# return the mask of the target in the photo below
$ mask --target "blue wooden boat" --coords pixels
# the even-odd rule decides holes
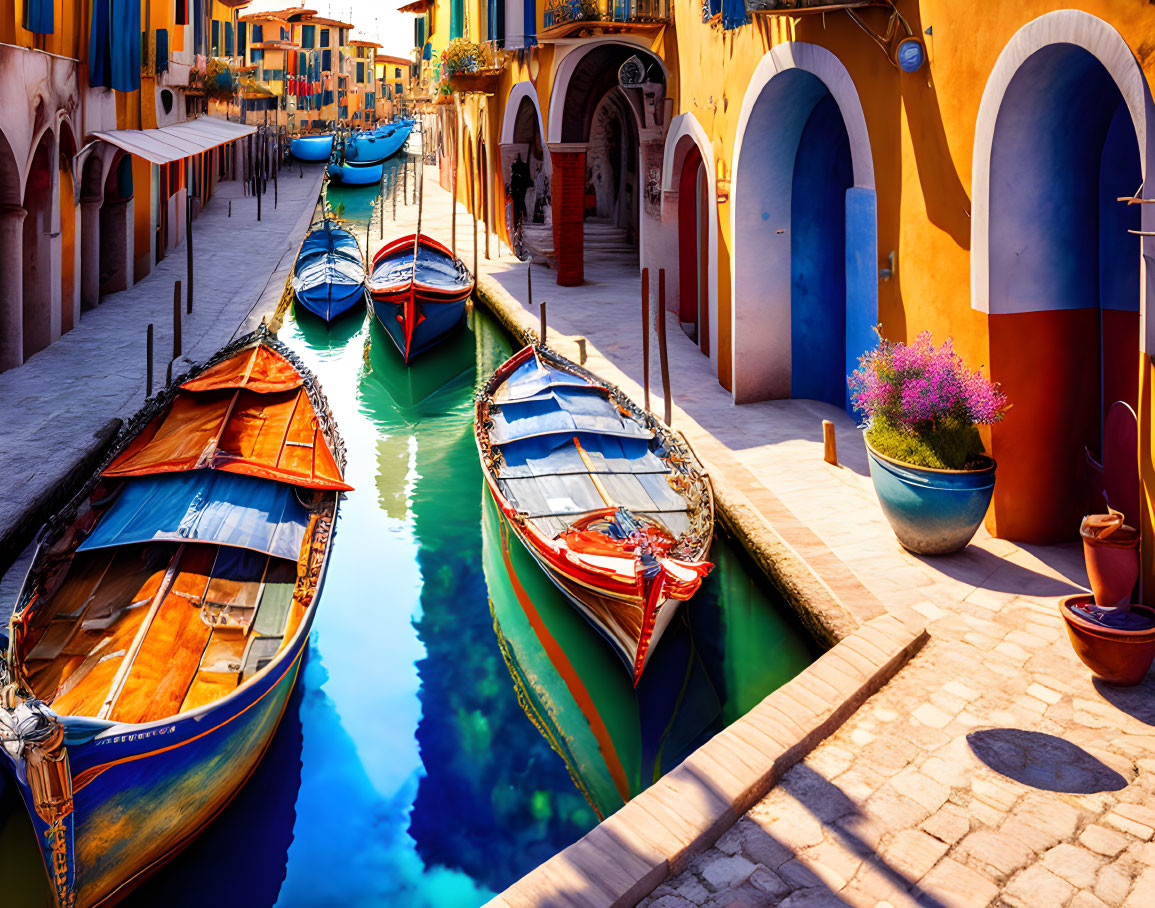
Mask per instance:
[[[329,178],[335,183],[339,183],[346,186],[378,186],[382,181],[383,167],[381,163],[356,166],[352,165],[347,161],[339,162],[335,161],[329,164],[328,169]]]
[[[28,810],[58,908],[88,908],[118,900],[190,841],[227,805],[259,763],[277,727],[301,664],[325,574],[343,481],[344,451],[324,398],[309,372],[262,326],[153,399],[128,424],[107,463],[46,526],[11,620],[5,658],[0,661],[0,753]]]
[[[303,241],[294,266],[292,281],[293,294],[298,304],[329,323],[364,300],[364,261],[356,236],[327,219],[322,226],[311,231]]]
[[[375,254],[367,284],[374,314],[394,342],[406,363],[435,345],[462,323],[468,298],[473,289],[474,281],[462,262],[444,245],[422,234],[401,237],[384,246]]]
[[[314,136],[299,136],[292,139],[290,143],[291,154],[299,160],[311,162],[321,162],[329,160],[332,153],[334,136],[331,134]]]
[[[398,152],[409,137],[411,126],[402,126],[380,135],[362,134],[349,138],[345,148],[345,159],[346,163],[363,164],[381,163]]]

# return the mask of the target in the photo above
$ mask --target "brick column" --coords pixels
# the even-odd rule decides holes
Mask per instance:
[[[23,224],[27,210],[18,206],[1,206],[0,211],[0,372],[21,365],[23,361]]]
[[[552,166],[551,191],[554,243],[558,286],[576,286],[584,282],[584,200],[586,169],[586,144],[550,144],[550,154]]]

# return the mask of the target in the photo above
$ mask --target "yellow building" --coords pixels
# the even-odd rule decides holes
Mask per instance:
[[[897,340],[927,329],[1001,382],[1014,407],[987,439],[1000,473],[988,525],[996,535],[1039,543],[1073,538],[1085,508],[1102,508],[1086,453],[1098,456],[1105,412],[1118,399],[1139,412],[1142,476],[1152,482],[1150,320],[1145,318],[1155,208],[1125,201],[1155,197],[1144,176],[1154,130],[1151,82],[1155,10],[1148,5],[1089,0],[1073,11],[1048,0],[990,5],[901,0],[892,5],[804,0],[584,2],[482,4],[474,0],[433,3],[429,39],[447,102],[439,107],[447,152],[443,179],[488,225],[555,266],[559,284],[581,283],[596,260],[585,255],[586,242],[636,253],[636,267],[666,268],[672,307],[737,404],[796,396],[847,406],[845,376],[872,340],[872,325]],[[511,164],[528,157],[534,184],[511,199]],[[1150,503],[1144,491],[1145,558],[1152,563]],[[504,44],[492,69],[481,43]],[[459,35],[476,48],[450,44]]]
[[[224,173],[228,143],[246,130],[226,124],[197,128],[183,147],[201,147],[203,152],[175,159],[147,137],[179,127],[205,112],[203,62],[219,0],[211,8],[202,0],[142,0],[114,19],[109,8],[79,0],[19,0],[0,14],[0,72],[6,73],[0,100],[0,371],[18,365],[77,324],[83,311],[98,304],[103,294],[126,288],[144,276],[185,237],[191,188],[203,203]],[[144,130],[145,147],[124,130]]]
[[[378,119],[377,98],[377,54],[381,47],[378,43],[361,39],[352,39],[349,44],[352,57],[353,75],[350,91],[350,107],[352,118],[362,126],[367,126]]]

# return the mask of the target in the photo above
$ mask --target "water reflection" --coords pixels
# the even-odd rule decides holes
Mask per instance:
[[[515,535],[483,485],[483,560],[497,639],[526,714],[564,761],[574,781],[601,817],[610,814],[686,757],[688,753],[811,662],[815,654],[813,642],[745,575],[729,542],[717,538],[710,555],[719,566],[664,635],[636,689],[613,652],[545,575]]]

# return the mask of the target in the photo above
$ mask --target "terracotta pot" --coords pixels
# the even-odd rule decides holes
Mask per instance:
[[[1136,685],[1142,682],[1155,656],[1155,609],[1143,605],[1131,604],[1130,612],[1151,619],[1153,626],[1143,630],[1122,630],[1104,627],[1082,617],[1071,609],[1071,605],[1091,605],[1091,596],[1083,594],[1064,598],[1059,602],[1059,610],[1065,622],[1072,645],[1079,658],[1095,675],[1110,683],[1122,686]]]
[[[1104,515],[1091,515],[1084,518],[1080,527],[1080,534],[1083,540],[1086,568],[1095,603],[1100,606],[1127,608],[1131,601],[1131,597],[1140,569],[1138,551],[1139,531],[1123,523],[1123,515],[1116,512]]]

